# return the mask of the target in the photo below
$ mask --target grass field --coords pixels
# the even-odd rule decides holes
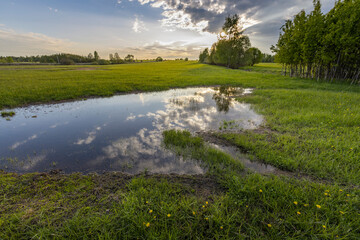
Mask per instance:
[[[109,95],[126,92],[163,90],[175,87],[224,84],[256,88],[253,94],[237,99],[252,104],[255,110],[264,115],[266,121],[260,129],[233,134],[229,133],[217,136],[240,148],[253,158],[292,173],[292,175],[259,175],[245,172],[240,164],[227,155],[205,146],[202,140],[187,133],[174,131],[164,132],[165,144],[179,154],[187,154],[207,164],[209,170],[206,176],[141,175],[132,177],[119,174],[91,175],[25,174],[0,173],[0,239],[80,238],[85,239],[101,238],[106,239],[272,239],[360,239],[360,87],[337,83],[331,84],[309,80],[285,77],[280,75],[281,66],[274,64],[263,64],[239,70],[234,70],[191,62],[172,61],[168,62],[99,66],[0,66],[0,109],[32,104]]]

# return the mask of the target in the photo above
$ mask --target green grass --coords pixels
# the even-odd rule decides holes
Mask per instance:
[[[0,66],[0,108],[10,108],[28,104],[85,98],[93,96],[110,96],[114,94],[135,91],[151,91],[164,90],[174,87],[227,84],[232,85],[240,85],[246,87],[251,87],[272,89],[277,88],[296,89],[300,88],[323,89],[333,89],[337,91],[344,89],[349,89],[348,85],[334,85],[327,83],[317,83],[311,80],[302,80],[262,73],[233,70],[220,67],[201,64],[191,61],[187,62],[181,61],[169,61],[165,62],[97,66]],[[360,92],[357,87],[356,92]]]
[[[282,66],[281,64],[275,63],[260,63],[253,66],[248,66],[239,68],[241,69],[241,70],[254,72],[265,73],[281,74]]]
[[[7,117],[11,117],[15,115],[15,112],[14,111],[10,111],[8,112],[4,111],[2,112],[1,113],[1,117],[6,118]]]
[[[168,130],[163,132],[165,148],[166,147],[173,150],[177,154],[189,158],[200,161],[206,166],[208,173],[218,177],[216,178],[222,177],[222,173],[225,171],[231,172],[233,174],[239,174],[245,169],[242,163],[234,159],[229,155],[223,152],[208,146],[204,142],[202,138],[192,136],[190,132],[186,131],[176,130]]]
[[[257,159],[288,171],[311,176],[299,179],[283,176],[247,174],[240,163],[223,153],[207,147],[203,140],[188,133],[174,130],[164,132],[164,144],[177,153],[200,161],[208,167],[207,176],[182,176],[164,175],[160,176],[92,175],[67,175],[29,174],[21,175],[0,173],[0,239],[95,239],[253,239],[360,239],[360,190],[360,146],[360,87],[339,83],[332,84],[305,79],[291,78],[279,75],[281,66],[274,64],[260,64],[248,69],[252,71],[234,70],[190,62],[170,61],[169,62],[98,66],[87,66],[95,69],[85,71],[83,66],[0,66],[0,108],[9,108],[34,103],[75,99],[93,96],[109,96],[120,92],[164,90],[173,87],[179,87],[221,84],[255,88],[254,93],[237,100],[253,104],[253,108],[264,116],[265,122],[259,130],[236,133],[224,133],[220,136]]]

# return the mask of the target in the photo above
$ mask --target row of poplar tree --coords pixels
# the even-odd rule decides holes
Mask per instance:
[[[241,66],[246,66],[253,65],[260,62],[263,55],[260,50],[256,48],[252,48],[248,36],[244,35],[240,25],[240,20],[239,16],[235,14],[235,15],[227,17],[223,26],[222,31],[219,36],[217,42],[213,44],[210,50],[207,47],[199,56],[199,62],[204,63],[219,65],[225,66],[229,68],[238,68]]]
[[[346,81],[353,83],[360,83],[360,0],[340,0],[336,2],[334,8],[330,10],[326,15],[321,12],[321,4],[319,0],[314,0],[314,9],[310,14],[306,14],[304,10],[299,12],[292,20],[287,20],[281,29],[282,31],[276,45],[270,49],[275,53],[275,60],[283,64],[283,73],[290,76],[312,78],[317,80],[322,79],[329,81],[337,80]]]

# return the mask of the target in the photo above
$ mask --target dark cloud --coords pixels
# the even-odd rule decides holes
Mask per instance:
[[[312,5],[312,0],[274,0],[272,1],[266,0],[196,0],[192,1],[188,0],[137,0],[143,4],[149,3],[155,6],[162,6],[165,12],[170,10],[172,14],[178,14],[178,16],[185,14],[190,17],[191,24],[194,26],[203,21],[208,23],[207,27],[201,30],[207,31],[212,33],[216,33],[220,30],[225,18],[229,15],[237,14],[241,15],[244,19],[254,19],[260,21],[264,19],[269,19],[273,16],[278,19],[286,18],[290,14],[294,14],[303,8],[307,8]],[[186,28],[187,25],[182,25],[181,18],[179,18],[179,28]],[[166,18],[169,18],[170,13],[166,13],[164,21],[166,22]],[[174,19],[172,19],[172,23],[174,23]]]

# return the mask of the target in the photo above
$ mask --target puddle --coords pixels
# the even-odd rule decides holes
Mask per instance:
[[[13,109],[17,114],[8,121],[0,118],[0,168],[21,173],[48,171],[52,169],[62,169],[65,173],[76,172],[86,172],[120,171],[135,174],[146,170],[153,173],[203,174],[206,170],[192,160],[185,160],[162,147],[162,131],[170,129],[186,129],[192,132],[218,130],[231,121],[231,126],[243,129],[254,129],[262,123],[262,117],[254,112],[249,104],[239,103],[233,99],[237,96],[249,93],[249,89],[222,87],[197,87],[199,88],[176,89],[160,92],[123,95],[50,105],[44,105]]]

